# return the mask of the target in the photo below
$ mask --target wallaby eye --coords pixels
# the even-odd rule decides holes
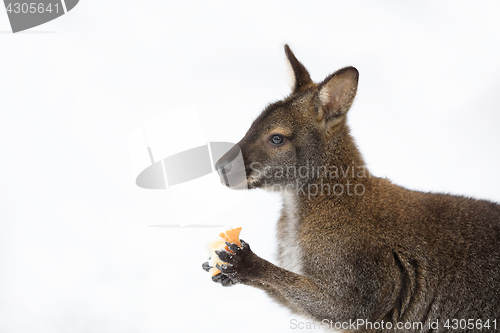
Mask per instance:
[[[277,145],[279,145],[283,144],[284,140],[284,137],[278,134],[275,134],[271,136],[269,140],[272,144]]]

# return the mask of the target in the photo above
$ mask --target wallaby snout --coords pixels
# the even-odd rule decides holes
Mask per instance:
[[[228,187],[235,189],[247,189],[247,176],[245,171],[245,167],[240,147],[237,145],[235,145],[224,155],[220,158],[216,164],[216,169],[220,177],[222,183]]]

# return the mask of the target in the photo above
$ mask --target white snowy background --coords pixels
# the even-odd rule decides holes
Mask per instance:
[[[170,1],[82,0],[71,12],[47,24],[12,35],[6,12],[0,9],[0,331],[5,333],[100,332],[294,332],[289,320],[296,318],[261,292],[245,286],[221,288],[200,267],[207,257],[205,244],[216,236],[221,228],[167,228],[158,225],[186,224],[184,217],[207,216],[198,223],[243,226],[242,236],[259,256],[274,262],[275,225],[280,209],[280,197],[259,190],[233,192],[221,186],[215,174],[171,190],[144,190],[134,184],[138,172],[149,163],[146,147],[139,153],[133,133],[144,123],[170,112],[181,114],[182,123],[166,124],[164,133],[176,133],[173,141],[155,143],[165,148],[178,146],[202,135],[205,140],[238,142],[265,105],[289,94],[283,45],[287,42],[317,82],[345,65],[354,65],[360,72],[358,95],[349,117],[352,132],[372,172],[412,189],[447,192],[500,201],[500,45],[500,3],[496,1],[332,1],[314,2],[284,1]],[[205,199],[220,203],[221,210],[215,212]]]

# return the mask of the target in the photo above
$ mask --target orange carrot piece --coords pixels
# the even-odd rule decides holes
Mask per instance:
[[[225,241],[236,244],[239,247],[241,247],[241,243],[239,239],[239,235],[242,229],[242,227],[237,228],[228,230],[224,233],[221,233],[219,236],[225,240]]]

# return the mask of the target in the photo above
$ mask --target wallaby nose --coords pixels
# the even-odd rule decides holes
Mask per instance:
[[[238,188],[242,186],[246,186],[246,176],[244,162],[241,153],[240,147],[237,145],[235,145],[223,156],[218,160],[215,166],[218,173],[220,177],[222,182],[227,186],[231,188]]]
[[[240,148],[236,145],[235,145],[223,156],[220,158],[216,164],[216,169],[220,176],[220,177],[224,177],[226,173],[227,174],[230,173],[232,167],[232,163],[238,156],[240,152]]]
[[[226,161],[222,161],[222,157],[216,164],[216,169],[220,177],[221,177],[225,176],[223,175],[230,172],[231,168],[231,163],[226,163]]]

